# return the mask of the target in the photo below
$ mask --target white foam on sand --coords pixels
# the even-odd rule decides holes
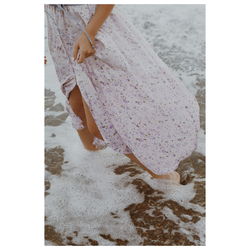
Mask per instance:
[[[70,159],[66,156],[65,160],[69,160],[70,163],[60,177],[51,175],[49,179],[51,184],[50,193],[46,198],[46,213],[48,221],[51,225],[55,225],[58,231],[69,236],[74,231],[78,231],[78,237],[88,236],[98,240],[100,233],[106,234],[109,233],[118,238],[122,235],[126,238],[130,238],[135,232],[127,213],[122,212],[123,208],[134,202],[138,202],[142,201],[142,197],[136,192],[134,187],[130,185],[126,186],[119,184],[127,182],[123,176],[116,176],[108,166],[114,164],[121,164],[126,162],[127,160],[117,157],[111,152],[92,153],[92,158],[87,153],[85,159],[83,154],[75,153],[72,151],[68,153]],[[120,217],[119,220],[114,220],[109,212],[118,212]],[[121,234],[121,229],[126,224],[126,231]],[[101,237],[99,240],[104,241]]]

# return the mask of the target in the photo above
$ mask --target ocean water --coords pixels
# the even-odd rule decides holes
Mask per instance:
[[[165,180],[153,180],[150,175],[131,162],[128,158],[108,148],[95,152],[91,152],[84,149],[76,132],[72,127],[64,106],[64,97],[60,90],[52,59],[48,51],[46,32],[45,33],[45,54],[48,60],[45,66],[45,227],[45,245],[192,245],[205,245],[205,239],[205,7],[201,5],[117,5],[116,9],[120,7],[142,33],[162,60],[177,72],[179,76],[196,97],[201,109],[201,126],[197,150],[180,164],[178,170],[183,185],[177,186]]]

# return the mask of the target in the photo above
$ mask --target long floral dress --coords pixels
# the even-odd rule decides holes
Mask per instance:
[[[62,92],[64,92],[67,109],[71,114],[72,122],[76,128],[81,128],[81,120],[69,110],[68,96],[73,88],[78,85],[82,96],[88,105],[93,117],[106,144],[119,153],[128,154],[133,153],[149,170],[159,175],[169,173],[178,167],[179,162],[191,154],[197,148],[197,137],[200,126],[199,113],[199,106],[195,97],[178,78],[175,74],[159,57],[145,39],[127,18],[125,14],[114,6],[112,11],[98,31],[95,40],[95,54],[85,59],[84,63],[79,64],[72,59],[73,44],[82,32],[84,28],[94,14],[96,5],[92,4],[84,4],[82,5],[63,5],[63,9],[55,5],[45,5],[45,12],[47,17],[49,50],[53,59]]]

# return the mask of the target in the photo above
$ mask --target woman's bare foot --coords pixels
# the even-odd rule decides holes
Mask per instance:
[[[157,175],[153,174],[152,177],[156,179],[167,179],[172,181],[178,184],[180,184],[180,176],[178,172],[174,171],[167,174],[163,175]]]
[[[150,170],[145,166],[137,159],[133,153],[129,153],[131,154],[125,154],[127,157],[131,159],[131,161],[136,163],[145,170],[151,175],[151,178],[156,179],[167,179],[173,181],[175,183],[180,184],[180,174],[175,171],[172,172],[164,175],[157,175]]]

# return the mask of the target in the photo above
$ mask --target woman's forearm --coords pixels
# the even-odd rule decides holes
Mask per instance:
[[[95,36],[99,29],[102,25],[106,19],[110,14],[114,6],[113,4],[97,4],[96,6],[95,13],[92,17],[88,23],[86,27],[86,31],[90,34],[91,37],[95,37]]]

